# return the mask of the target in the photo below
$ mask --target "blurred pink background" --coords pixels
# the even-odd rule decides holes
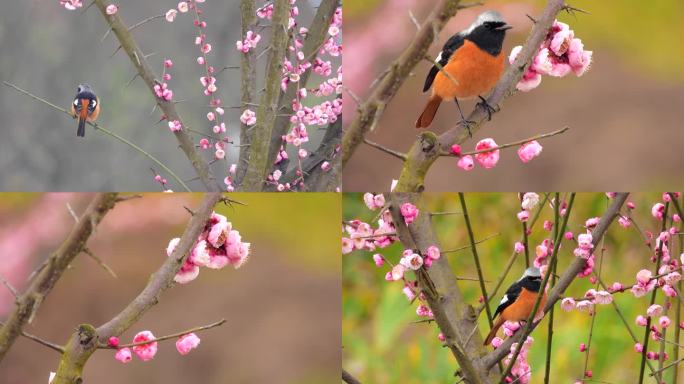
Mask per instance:
[[[217,271],[203,268],[196,280],[186,285],[177,285],[164,293],[159,303],[120,338],[126,344],[138,331],[150,329],[157,337],[226,319],[226,324],[200,333],[201,345],[184,357],[177,352],[173,340],[161,342],[155,360],[144,362],[136,359],[125,365],[115,360],[113,351],[103,350],[96,352],[86,366],[84,380],[91,383],[227,383],[329,383],[337,380],[341,356],[340,305],[341,296],[339,246],[339,197],[333,194],[317,194],[308,199],[288,194],[239,194],[230,196],[249,205],[231,208],[219,205],[217,211],[227,216],[244,240],[252,242],[252,254],[247,264],[238,270],[228,267]],[[80,322],[99,325],[113,317],[139,293],[151,275],[166,258],[165,247],[171,238],[181,235],[189,216],[183,205],[192,208],[199,204],[201,194],[156,194],[118,204],[106,217],[87,245],[119,275],[115,280],[86,255],[79,255],[40,308],[34,323],[25,327],[25,331],[63,345]],[[21,291],[28,276],[65,237],[74,222],[65,206],[68,201],[78,215],[91,199],[91,194],[1,194],[0,205],[0,272]],[[0,382],[4,384],[47,383],[49,371],[55,371],[59,360],[57,353],[21,336],[0,365]],[[5,287],[0,285],[0,320],[5,318],[13,303]],[[308,205],[322,208],[318,212]]]

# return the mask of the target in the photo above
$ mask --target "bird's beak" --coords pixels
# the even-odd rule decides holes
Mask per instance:
[[[503,25],[499,27],[495,28],[496,30],[503,31],[513,28],[511,25],[503,24],[505,25]]]

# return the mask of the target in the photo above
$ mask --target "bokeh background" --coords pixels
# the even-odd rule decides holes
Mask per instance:
[[[401,283],[384,281],[388,267],[377,268],[372,259],[373,252],[356,251],[343,256],[343,367],[364,383],[453,383],[457,362],[438,339],[438,328],[433,324],[413,322],[423,319],[415,314],[417,304],[410,305],[402,291]],[[488,292],[492,291],[513,251],[513,244],[522,238],[521,224],[515,217],[521,206],[516,193],[467,193],[465,197],[476,241],[495,236],[477,245]],[[611,304],[597,307],[588,369],[593,370],[593,379],[603,383],[633,383],[638,381],[640,355],[634,351],[632,339]],[[588,340],[592,317],[578,311],[566,312],[556,306],[554,325],[551,383],[569,383],[581,378],[584,369],[585,353],[579,353],[579,344]],[[654,269],[649,259],[652,255],[635,227],[625,229],[615,223],[607,232],[601,276],[606,285],[618,280],[625,284],[634,284],[636,272],[643,268]],[[444,251],[469,246],[463,215],[433,216],[434,229]],[[567,228],[576,234],[582,233],[585,219],[602,215],[608,203],[604,193],[580,193],[576,197]],[[531,335],[535,340],[529,354],[533,383],[543,383],[548,321],[548,315]],[[628,200],[637,204],[632,216],[642,230],[658,233],[661,224],[650,215],[651,206],[660,200],[660,194],[631,194]],[[649,304],[650,295],[636,300],[629,292],[613,296],[638,339],[643,339],[644,328],[635,326],[634,320],[638,314],[644,314]],[[347,220],[356,218],[369,223],[378,213],[365,208],[361,194],[345,194],[343,202],[343,217]],[[472,253],[467,249],[445,255],[457,276],[478,279]],[[430,212],[462,212],[457,194],[427,194],[425,200]],[[553,220],[553,209],[546,204],[530,237],[530,254],[534,258],[534,248],[549,234],[541,228],[544,220]],[[491,306],[494,310],[505,290],[525,269],[525,255],[519,255]],[[469,305],[478,306],[481,295],[478,281],[462,281],[458,283]],[[586,278],[575,280],[566,291],[566,296],[581,297],[592,286]],[[564,241],[558,261],[559,274],[573,261],[572,246]],[[399,242],[379,252],[394,263],[400,259],[403,248]],[[486,315],[483,311],[478,321],[483,338],[489,328]],[[680,301],[674,300],[672,308],[668,314],[675,325],[674,310]],[[672,256],[682,253],[680,240],[671,252]],[[663,304],[663,297],[660,293],[655,303]],[[597,255],[595,271],[599,270],[599,255]],[[667,350],[673,362],[672,348],[668,346]],[[669,383],[671,379],[670,372],[663,379]],[[684,374],[684,368],[679,364],[679,375]],[[656,348],[651,341],[649,350]],[[654,382],[647,376],[646,382]],[[670,327],[668,337],[673,334]]]
[[[202,269],[198,278],[187,285],[176,285],[162,295],[159,303],[120,338],[128,343],[138,331],[148,329],[161,336],[226,319],[226,324],[200,333],[201,345],[186,356],[180,356],[172,340],[160,343],[155,360],[142,362],[136,358],[126,366],[115,360],[113,351],[101,350],[93,355],[85,368],[85,381],[95,383],[329,383],[338,381],[341,350],[340,341],[341,298],[339,244],[340,196],[333,194],[312,194],[302,195],[256,194],[235,194],[230,196],[249,205],[229,207],[218,205],[217,211],[227,216],[244,240],[253,244],[249,262],[237,271],[229,267],[219,270]],[[105,218],[87,245],[119,275],[115,280],[86,255],[79,255],[40,308],[34,323],[25,327],[25,331],[60,344],[65,342],[79,323],[99,325],[110,319],[134,298],[166,257],[165,249],[170,239],[181,235],[189,217],[184,207],[193,208],[202,200],[200,194],[146,194],[143,198],[120,203]],[[2,194],[0,200],[0,273],[21,290],[28,276],[63,240],[73,221],[66,207],[67,202],[79,214],[92,197],[87,194]],[[58,354],[21,336],[0,365],[0,383],[7,384],[46,383],[49,371],[55,371],[59,360]],[[3,285],[0,300],[0,318],[5,318],[12,305],[11,297]]]
[[[588,50],[594,51],[594,62],[591,69],[581,78],[570,76],[560,79],[545,76],[540,87],[528,93],[518,93],[505,101],[499,114],[462,147],[472,151],[476,142],[485,137],[493,137],[499,145],[569,126],[570,132],[543,141],[544,150],[540,157],[527,164],[520,163],[514,149],[502,151],[500,164],[489,170],[479,168],[467,173],[457,168],[455,159],[444,158],[437,161],[428,174],[426,182],[427,191],[502,191],[538,189],[545,190],[650,190],[665,185],[670,189],[684,185],[684,179],[677,177],[684,163],[679,147],[684,139],[684,132],[681,128],[681,107],[684,103],[684,55],[676,49],[684,32],[684,2],[677,0],[650,2],[631,0],[577,0],[570,3],[592,14],[562,15],[558,18],[569,24]],[[436,0],[347,0],[345,4],[345,85],[363,99],[369,94],[368,86],[398,55],[413,37],[416,29],[409,17],[410,10],[421,22],[436,4]],[[386,110],[375,132],[366,137],[398,151],[406,152],[419,134],[413,126],[429,95],[420,92],[431,63],[423,61],[401,88]],[[503,44],[506,55],[516,45],[522,45],[532,26],[525,14],[538,15],[546,2],[542,0],[487,0],[485,6],[462,10],[449,22],[428,52],[434,58],[448,38],[469,25],[476,15],[486,9],[497,9],[513,27]],[[345,191],[387,191],[392,179],[398,178],[401,167],[400,161],[362,143],[346,167],[343,177]],[[456,125],[459,115],[454,103],[445,103],[440,109],[430,130],[440,133]],[[348,123],[355,114],[355,108],[347,108],[343,114]],[[473,108],[475,101],[469,99],[461,104],[467,112]],[[348,106],[354,101],[346,94]]]
[[[56,1],[28,0],[17,2],[7,2],[0,13],[0,78],[64,108],[69,108],[79,83],[89,83],[101,99],[102,110],[98,122],[104,127],[132,141],[160,160],[186,181],[197,176],[165,122],[157,124],[160,118],[159,110],[152,112],[155,99],[140,78],[125,87],[136,71],[123,50],[112,56],[119,42],[112,33],[101,42],[108,28],[100,12],[94,7],[83,13],[84,8],[69,12]],[[69,117],[6,86],[0,85],[0,191],[105,191],[118,190],[155,191],[161,188],[153,179],[152,166],[158,172],[163,172],[144,156],[125,145],[88,127],[84,141],[76,137],[77,123]],[[160,78],[164,59],[169,58],[174,61],[169,86],[174,92],[174,101],[184,101],[176,106],[187,126],[208,134],[212,131],[206,119],[208,100],[199,81],[202,69],[197,64],[196,28],[193,24],[194,15],[190,12],[178,15],[172,24],[161,18],[137,28],[133,34],[145,54],[157,53],[147,59]],[[240,1],[215,1],[203,3],[207,40],[213,45],[207,60],[218,70],[226,66],[240,66],[240,56],[234,43],[241,38]],[[117,2],[120,15],[129,26],[150,17],[163,14],[179,2],[122,0]],[[226,106],[238,106],[240,98],[240,70],[228,69],[217,75],[218,95]],[[229,136],[239,145],[239,109],[226,108],[225,120]],[[214,174],[220,181],[227,175],[228,164],[236,162],[239,147],[226,147],[227,160],[214,163]],[[308,26],[320,0],[298,1],[301,26]],[[316,147],[324,131],[312,129],[307,149]],[[267,27],[261,31],[262,39],[257,52],[262,52],[271,36]],[[263,55],[259,60],[259,90],[267,55]],[[204,189],[198,180],[187,183],[192,189]],[[168,175],[164,175],[174,190],[182,190]],[[309,84],[318,84],[322,78],[313,73]],[[213,156],[212,152],[204,154],[210,161]]]

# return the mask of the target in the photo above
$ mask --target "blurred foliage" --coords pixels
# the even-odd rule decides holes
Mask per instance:
[[[343,366],[363,382],[380,383],[423,383],[450,382],[457,369],[456,361],[437,338],[438,328],[432,324],[414,322],[422,319],[415,314],[416,304],[410,305],[401,291],[402,284],[383,280],[388,267],[377,268],[371,258],[372,252],[355,251],[343,257]],[[466,200],[476,240],[496,236],[477,245],[489,294],[494,287],[512,253],[514,243],[522,238],[522,227],[515,214],[520,210],[517,194],[468,193]],[[640,356],[634,352],[632,339],[611,305],[597,307],[589,364],[595,379],[613,383],[635,382]],[[601,271],[602,280],[607,284],[618,281],[628,284],[633,282],[638,269],[655,267],[649,260],[651,254],[636,228],[624,229],[615,223],[606,234],[603,267],[597,254],[595,272]],[[551,382],[566,382],[582,377],[585,355],[577,350],[580,343],[588,343],[591,319],[586,313],[564,312],[556,306],[554,328]],[[457,249],[469,243],[457,194],[425,194],[426,202],[431,212],[460,212],[452,215],[435,216],[432,221],[443,250]],[[601,216],[609,203],[603,193],[583,193],[577,195],[568,225],[575,234],[581,233],[586,218]],[[529,356],[533,383],[543,383],[548,321],[548,316],[532,334],[535,340]],[[658,193],[632,195],[629,200],[637,204],[633,217],[641,229],[659,232],[660,223],[655,221],[650,214],[651,206],[662,198]],[[646,310],[650,296],[636,299],[629,293],[615,294],[615,300],[633,331],[642,339],[644,329],[634,325],[634,318]],[[368,222],[378,213],[366,209],[361,194],[345,194],[343,201],[343,215],[346,220],[356,218]],[[477,278],[471,251],[465,249],[447,255],[454,272],[459,277]],[[553,209],[546,204],[530,237],[530,257],[534,258],[534,247],[550,234],[542,228],[543,220],[553,220]],[[525,254],[519,256],[490,307],[494,309],[506,287],[516,280],[525,268]],[[460,281],[459,285],[468,303],[476,307],[481,294],[476,281]],[[576,279],[566,291],[566,296],[581,297],[587,289],[595,287],[586,279]],[[574,260],[571,244],[565,241],[561,250],[558,267],[559,274]],[[395,264],[401,256],[402,246],[398,243],[379,251]],[[489,329],[484,311],[479,319],[481,335]],[[682,247],[680,242],[671,253],[679,256]],[[656,302],[662,304],[663,296],[659,294]],[[672,348],[668,346],[667,351],[672,357]],[[674,322],[674,310],[669,314]]]
[[[600,60],[601,51],[604,47],[619,54],[625,62],[632,62],[649,71],[649,76],[659,77],[664,80],[671,80],[673,76],[678,80],[684,80],[684,56],[673,48],[681,46],[681,38],[684,34],[684,24],[680,21],[684,13],[684,0],[660,0],[653,2],[633,0],[607,0],[601,1],[575,0],[568,3],[573,6],[588,11],[590,15],[579,13],[574,15],[562,14],[559,20],[569,23],[588,48],[596,52],[595,60]],[[367,19],[369,14],[376,10],[383,0],[346,0],[345,5],[345,20],[353,25],[359,19]],[[497,0],[485,2],[485,7],[520,3],[525,4],[535,4],[541,9],[547,1],[541,0]],[[399,7],[403,1],[385,0],[383,2],[396,2]]]
[[[331,193],[283,194],[279,193],[237,193],[228,195],[232,199],[248,205],[244,208],[237,204],[232,207],[223,205],[217,206],[217,211],[227,216],[234,226],[239,229],[244,239],[250,239],[247,235],[253,232],[252,236],[263,237],[270,243],[285,243],[292,244],[298,248],[298,252],[294,252],[290,255],[301,260],[302,265],[312,267],[316,269],[324,268],[329,271],[339,271],[339,260],[334,258],[322,257],[320,251],[328,248],[330,244],[335,244],[339,242],[340,195]],[[252,247],[259,247],[258,243],[252,240],[247,240],[252,242]]]

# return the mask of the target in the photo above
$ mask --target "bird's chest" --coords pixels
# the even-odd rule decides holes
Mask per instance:
[[[517,321],[526,320],[533,309],[538,294],[523,288],[515,302],[509,306],[503,311],[502,316],[505,320],[512,321]],[[539,307],[540,311],[544,307],[546,299],[546,295],[544,295]]]
[[[504,69],[504,56],[501,52],[498,56],[492,56],[467,39],[452,55],[444,70],[451,76],[447,76],[441,71],[435,76],[434,93],[444,99],[461,98],[467,98],[476,96],[487,92],[495,86]]]

